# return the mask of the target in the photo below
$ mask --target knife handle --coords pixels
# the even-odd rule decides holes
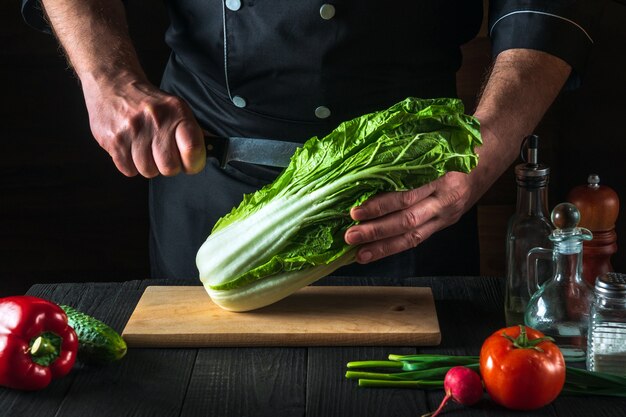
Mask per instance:
[[[226,161],[227,161],[228,141],[227,139],[222,137],[205,135],[204,139],[206,148],[206,154],[207,158],[214,158],[218,160],[220,167],[224,168]]]

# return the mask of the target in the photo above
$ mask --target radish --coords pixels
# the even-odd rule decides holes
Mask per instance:
[[[462,366],[457,366],[450,369],[446,374],[444,381],[444,389],[446,393],[444,398],[436,411],[425,414],[421,417],[436,417],[441,411],[450,398],[463,405],[472,405],[478,402],[483,397],[483,386],[480,376],[474,371]]]

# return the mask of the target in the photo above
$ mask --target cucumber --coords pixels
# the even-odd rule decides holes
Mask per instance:
[[[124,357],[127,351],[127,347],[126,343],[123,339],[116,331],[106,324],[98,320],[67,305],[59,306],[64,310],[68,318],[68,323],[75,331],[78,337],[79,344],[78,355],[78,359],[83,362],[90,363],[106,363],[116,361]]]

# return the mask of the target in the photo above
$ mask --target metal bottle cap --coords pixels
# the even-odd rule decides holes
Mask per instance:
[[[588,187],[589,187],[593,189],[598,189],[600,186],[600,179],[599,175],[595,174],[590,174],[587,179],[588,183]]]
[[[520,157],[526,163],[518,164],[515,168],[515,174],[518,185],[528,188],[537,188],[547,186],[549,178],[550,168],[545,165],[538,163],[538,147],[539,137],[536,135],[530,135],[523,140],[520,152]]]
[[[615,298],[621,298],[626,297],[626,274],[614,272],[608,272],[600,275],[596,278],[595,289],[596,293],[601,294],[599,295]]]

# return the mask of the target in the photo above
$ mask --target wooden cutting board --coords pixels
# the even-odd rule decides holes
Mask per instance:
[[[226,346],[426,346],[440,344],[441,337],[431,288],[363,286],[309,286],[272,305],[249,312],[230,312],[222,309],[213,303],[202,286],[151,286],[146,289],[123,331],[122,335],[130,347],[203,347]]]

